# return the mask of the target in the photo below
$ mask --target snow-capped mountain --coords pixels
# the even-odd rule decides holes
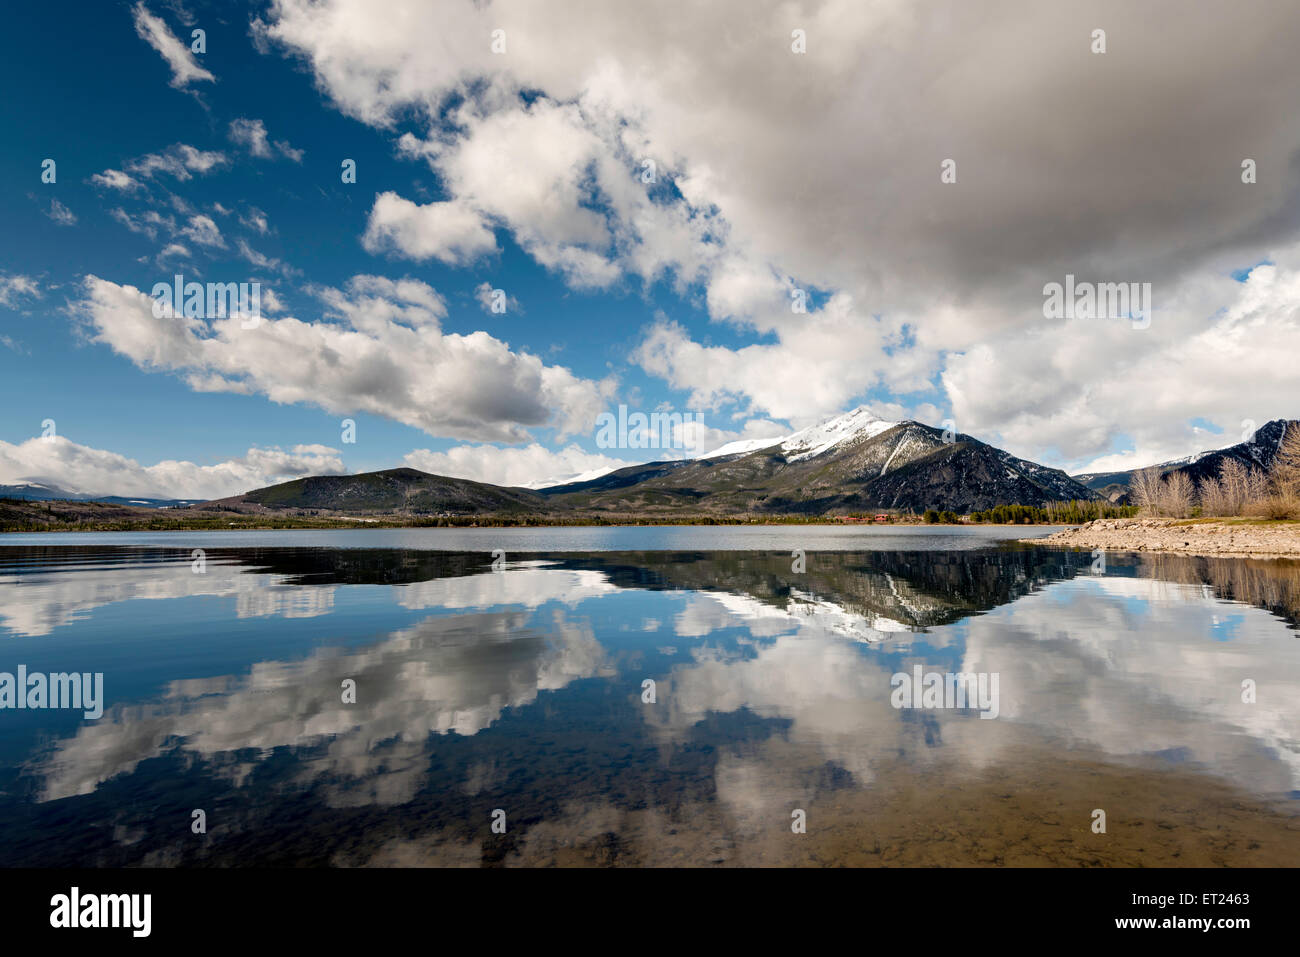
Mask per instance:
[[[872,438],[901,423],[879,419],[864,406],[860,406],[850,411],[827,419],[822,422],[794,433],[781,441],[781,450],[788,462],[796,462],[815,457],[853,442]]]
[[[1029,504],[1101,497],[1061,471],[1021,459],[972,438],[911,421],[887,422],[861,406],[780,438],[735,441],[698,458],[648,462],[614,470],[598,469],[557,485],[506,488],[402,468],[356,475],[308,477],[212,503],[233,509],[303,509],[381,514],[396,511],[429,515],[477,513],[623,515],[833,514],[881,510],[919,511],[932,508],[966,512],[1002,504]],[[31,499],[70,493],[31,485],[13,490]],[[1272,440],[1273,423],[1260,432]]]
[[[122,505],[133,505],[151,508],[168,508],[194,504],[200,501],[196,499],[171,499],[137,498],[108,495],[98,495],[74,491],[43,483],[28,482],[23,484],[0,485],[0,498],[10,498],[29,501],[98,501]]]
[[[857,438],[870,438],[900,423],[879,419],[863,405],[847,412],[833,416],[814,425],[788,435],[762,439],[749,439],[733,441],[702,455],[695,456],[695,460],[705,460],[769,449],[779,445],[789,462],[814,457]]]
[[[517,487],[535,490],[566,484],[587,482],[601,477],[614,471],[613,467],[602,467],[584,472],[560,477],[553,476],[543,480],[537,480],[523,484]]]
[[[1030,504],[1099,497],[1059,470],[1024,460],[965,435],[957,435],[912,421],[887,422],[861,406],[780,439],[735,441],[698,458],[651,462],[612,471],[592,480],[538,489],[550,503],[581,509],[630,513],[713,511],[724,513],[821,513],[878,509],[922,510],[933,507],[963,512],[1003,504]]]
[[[1257,468],[1265,472],[1271,468],[1288,428],[1296,422],[1282,419],[1268,421],[1246,441],[1220,449],[1204,451],[1179,459],[1161,463],[1155,467],[1164,475],[1177,471],[1186,473],[1195,484],[1218,477],[1225,462],[1231,458],[1248,468]],[[1138,469],[1124,471],[1087,473],[1074,476],[1076,480],[1114,500],[1120,500],[1127,493],[1134,475]]]
[[[733,441],[694,458],[699,459],[713,459],[731,455],[744,454],[766,448],[770,448],[783,442],[783,436],[764,439],[747,439]]]

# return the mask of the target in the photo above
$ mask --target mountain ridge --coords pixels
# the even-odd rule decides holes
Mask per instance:
[[[1061,471],[1016,457],[968,435],[946,432],[914,421],[888,422],[860,407],[755,449],[631,465],[587,480],[536,489],[498,486],[402,468],[355,475],[302,478],[205,504],[209,507],[253,511],[297,509],[359,513],[398,512],[415,515],[506,513],[588,516],[713,514],[810,515],[875,510],[918,512],[934,508],[965,512],[1001,504],[1031,504],[1099,497]]]
[[[886,421],[861,406],[780,438],[732,442],[700,457],[640,463],[549,487],[502,486],[402,467],[349,475],[306,476],[207,502],[88,496],[37,483],[0,487],[0,497],[103,502],[122,505],[259,515],[459,517],[485,515],[605,521],[624,515],[665,519],[693,516],[803,516],[871,512],[918,513],[930,508],[965,513],[1004,504],[1036,505],[1073,499],[1124,501],[1134,470],[1073,475],[1017,456],[966,434],[943,431],[913,420]],[[1268,470],[1289,422],[1279,419],[1268,422],[1248,441],[1160,465],[1164,473],[1183,469],[1196,481],[1215,474],[1228,457]]]
[[[1159,469],[1161,477],[1177,472],[1186,472],[1196,485],[1209,478],[1216,478],[1225,460],[1234,459],[1249,468],[1270,469],[1289,426],[1300,427],[1300,420],[1274,419],[1257,429],[1249,439],[1231,446],[1202,451],[1189,456],[1148,467]],[[1075,474],[1074,478],[1092,490],[1116,502],[1126,499],[1134,475],[1143,468],[1117,471]]]

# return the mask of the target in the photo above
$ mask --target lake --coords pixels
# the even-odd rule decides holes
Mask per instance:
[[[209,866],[1294,865],[1300,846],[1300,562],[1087,553],[1004,541],[1052,529],[725,526],[11,535],[0,538],[0,698],[5,674],[102,676],[101,715],[50,706],[17,708],[16,676],[0,718],[0,864],[7,866]]]
[[[783,549],[826,550],[929,549],[952,550],[983,547],[994,543],[1047,535],[1065,526],[957,526],[777,525],[767,526],[646,526],[503,528],[452,528],[281,530],[20,533],[0,536],[0,545],[87,545],[91,544],[254,547],[385,548],[448,551],[512,551],[757,550]]]

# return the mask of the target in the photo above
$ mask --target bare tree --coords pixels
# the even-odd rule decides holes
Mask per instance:
[[[1223,516],[1234,514],[1226,492],[1225,483],[1222,479],[1210,477],[1199,482],[1197,491],[1199,502],[1204,515]]]
[[[1160,469],[1154,466],[1134,472],[1130,482],[1130,493],[1133,503],[1145,510],[1152,512],[1158,512],[1160,503]]]
[[[1221,466],[1220,471],[1222,489],[1224,497],[1224,515],[1239,515],[1249,496],[1250,476],[1245,466],[1237,459],[1227,458]]]
[[[1189,514],[1193,497],[1194,486],[1192,481],[1186,472],[1177,469],[1163,479],[1160,486],[1159,500],[1160,510],[1173,517],[1182,518]]]
[[[1288,422],[1270,473],[1270,478],[1275,489],[1279,495],[1288,498],[1300,497],[1300,423]]]
[[[1247,473],[1244,504],[1249,505],[1262,503],[1269,497],[1269,479],[1263,470],[1253,466]]]

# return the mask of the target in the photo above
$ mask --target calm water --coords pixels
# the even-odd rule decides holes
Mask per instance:
[[[1065,526],[803,526],[658,526],[510,528],[448,528],[224,531],[215,532],[65,533],[7,534],[0,538],[0,545],[80,545],[101,544],[185,547],[225,547],[384,548],[446,551],[568,551],[755,550],[879,550],[883,549],[956,550],[983,547],[996,542],[1045,536]]]
[[[1295,864],[1300,857],[1300,563],[1108,554],[1103,569],[1086,553],[952,537],[951,529],[635,529],[487,530],[7,537],[0,541],[0,673],[103,672],[105,706],[97,721],[72,710],[0,710],[0,865],[1099,865]],[[895,708],[891,676],[927,672],[997,675],[996,718],[979,717],[987,708]],[[207,833],[192,832],[193,810],[205,811]],[[1106,833],[1093,833],[1095,810],[1106,811]],[[342,701],[344,682],[355,681],[355,704]],[[1245,680],[1256,682],[1256,701],[1242,701]]]

